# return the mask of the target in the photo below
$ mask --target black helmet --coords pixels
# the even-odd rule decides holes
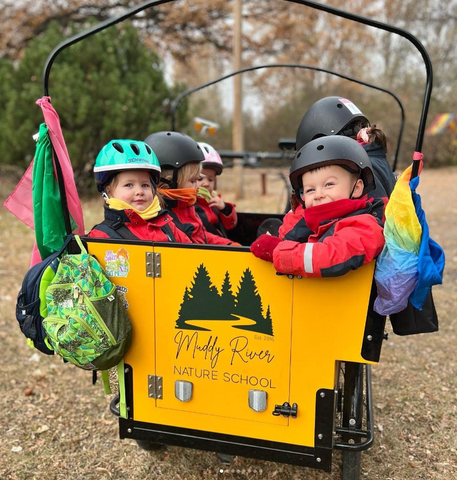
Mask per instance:
[[[199,144],[189,136],[177,132],[167,131],[153,133],[144,140],[153,150],[157,156],[162,169],[173,168],[173,180],[170,186],[176,189],[178,172],[181,167],[188,163],[205,161],[204,155]]]
[[[348,137],[340,136],[329,136],[315,139],[303,146],[296,154],[291,166],[290,173],[290,181],[297,195],[302,189],[302,176],[304,172],[328,165],[338,165],[355,174],[359,174],[364,184],[363,195],[375,189],[375,180],[371,162],[364,148],[353,139]]]
[[[369,121],[359,109],[350,100],[336,96],[330,96],[319,100],[310,107],[303,117],[297,131],[296,138],[296,149],[299,150],[307,143],[316,138],[325,136],[336,135],[352,136],[358,134],[354,128],[360,121],[369,125]]]

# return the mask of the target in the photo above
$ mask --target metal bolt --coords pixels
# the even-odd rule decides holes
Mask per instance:
[[[149,395],[150,398],[153,398],[154,395],[151,393]]]
[[[316,462],[320,463],[322,461],[320,457],[317,457],[316,460]]]
[[[300,274],[299,276],[298,274],[297,279],[302,279],[303,278]]]
[[[357,421],[353,418],[352,417],[349,421],[349,425],[354,426],[355,426],[356,422]]]
[[[348,442],[350,444],[355,444],[355,440],[353,439],[349,439]]]
[[[125,368],[124,372],[127,373],[129,372],[129,369],[127,368]]]
[[[368,335],[367,338],[368,341],[372,341],[373,338],[372,335]]]
[[[128,428],[127,431],[128,433],[132,433],[132,429],[130,428]]]
[[[147,257],[151,256],[151,252],[148,252],[146,253]]]
[[[318,439],[321,440],[323,439],[323,434],[319,433],[321,434],[318,434]]]
[[[320,395],[321,398],[324,398],[325,396],[325,392],[321,392]]]

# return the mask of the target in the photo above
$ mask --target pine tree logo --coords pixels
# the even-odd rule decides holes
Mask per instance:
[[[220,293],[213,283],[205,266],[201,264],[197,269],[190,287],[186,286],[176,323],[176,328],[194,330],[209,331],[211,329],[186,323],[192,320],[240,321],[240,325],[231,325],[235,328],[273,336],[272,320],[269,304],[264,317],[262,302],[254,278],[249,268],[244,271],[240,280],[236,295],[232,294],[232,289],[229,272],[226,272]],[[243,317],[255,322],[247,325],[241,324]]]

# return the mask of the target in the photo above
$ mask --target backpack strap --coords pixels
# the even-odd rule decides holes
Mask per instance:
[[[223,231],[221,228],[221,222],[218,214],[216,209],[214,210],[219,220],[217,226],[212,224],[209,220],[207,215],[203,208],[202,209],[200,205],[196,205],[196,211],[202,222],[206,230],[211,233],[215,235],[220,236],[227,238],[226,231],[224,235],[225,228]]]
[[[166,235],[170,242],[176,242],[176,239],[172,230],[169,224],[166,224],[161,227],[162,232]]]
[[[114,220],[107,220],[105,219],[102,223],[97,225],[93,228],[105,233],[112,239],[119,239],[138,240],[138,236],[137,238],[120,219]]]
[[[121,360],[117,366],[117,370],[119,389],[119,406],[120,418],[127,419],[127,411],[126,398],[125,381],[124,360]]]
[[[218,218],[218,225],[217,227],[220,231],[223,237],[228,238],[228,235],[224,225],[223,224],[221,219],[219,210],[215,207],[213,207],[213,210],[216,214]]]

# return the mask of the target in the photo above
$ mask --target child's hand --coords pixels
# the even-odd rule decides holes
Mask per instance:
[[[220,196],[214,195],[211,199],[209,203],[210,208],[215,207],[220,211],[223,210],[225,208],[225,204],[221,198]]]
[[[251,252],[258,258],[268,261],[273,262],[273,252],[276,247],[282,240],[279,238],[268,234],[264,234],[257,238],[252,244],[250,248]]]

